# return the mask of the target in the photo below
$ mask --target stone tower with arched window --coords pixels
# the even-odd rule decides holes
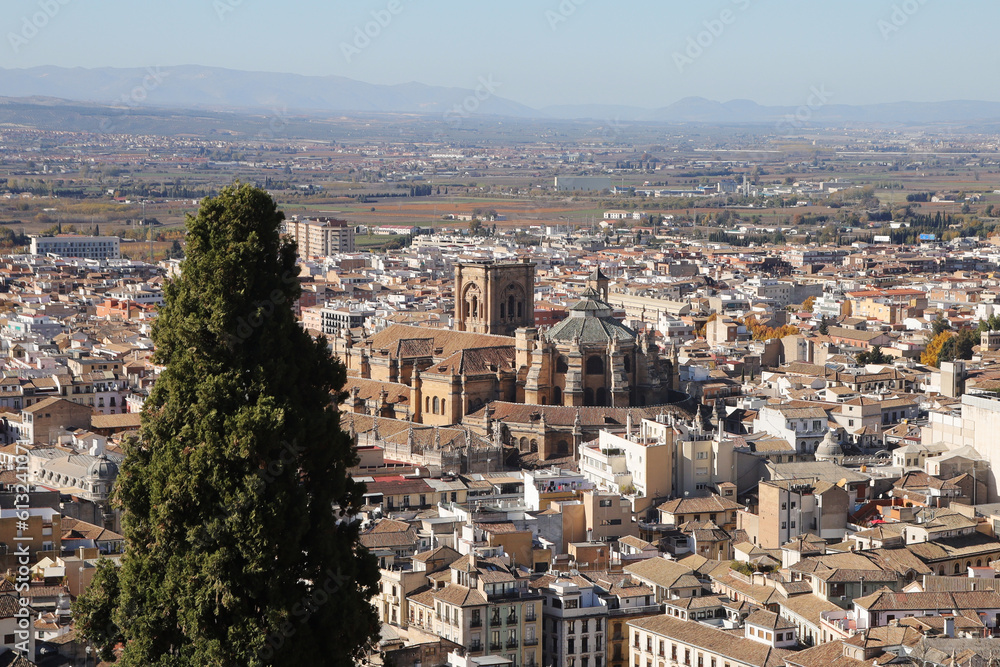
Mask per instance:
[[[511,263],[458,263],[455,269],[455,328],[459,331],[499,335],[512,336],[519,327],[534,327],[534,299],[535,265],[526,259],[521,262]]]
[[[546,405],[623,407],[651,405],[667,402],[677,386],[676,361],[663,358],[649,331],[638,332],[628,327],[613,315],[613,307],[604,300],[598,288],[607,291],[606,279],[599,270],[592,274],[580,301],[569,309],[568,317],[546,331],[528,327],[516,332],[518,380],[518,398],[525,403]]]

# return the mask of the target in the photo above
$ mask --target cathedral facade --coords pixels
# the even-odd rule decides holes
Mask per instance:
[[[636,332],[613,316],[613,308],[607,303],[608,279],[599,269],[592,273],[580,301],[570,308],[568,317],[546,330],[534,326],[534,264],[524,263],[460,264],[456,267],[455,300],[455,331],[395,324],[358,342],[346,335],[344,359],[352,378],[387,383],[387,393],[397,397],[391,412],[418,423],[444,426],[458,423],[493,401],[550,406],[623,408],[669,404],[678,401],[677,359],[663,356],[649,332]],[[410,388],[408,393],[400,391],[400,385]],[[350,376],[346,390],[352,390]]]

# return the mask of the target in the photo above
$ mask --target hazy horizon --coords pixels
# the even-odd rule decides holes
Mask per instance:
[[[172,67],[191,64],[237,70],[342,77],[373,84],[419,83],[473,90],[483,78],[495,82],[498,96],[539,110],[548,106],[610,104],[656,109],[693,96],[721,102],[744,99],[766,106],[806,104],[814,89],[830,91],[830,103],[852,105],[963,100],[1000,101],[1000,92],[987,91],[978,74],[1000,60],[988,37],[1000,6],[980,0],[962,4],[967,13],[929,0],[847,0],[834,4],[804,3],[791,0],[720,0],[681,6],[638,0],[622,6],[603,0],[512,1],[499,5],[442,0],[429,8],[406,0],[378,0],[354,4],[293,1],[275,7],[248,0],[105,1],[98,10],[78,0],[10,0],[0,52],[0,66],[14,70],[42,66],[101,68]]]

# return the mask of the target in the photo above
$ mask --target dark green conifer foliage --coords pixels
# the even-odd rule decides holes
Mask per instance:
[[[379,578],[376,559],[358,544],[359,527],[346,519],[360,507],[364,488],[346,474],[356,459],[349,436],[341,430],[332,392],[338,393],[346,380],[344,367],[330,356],[325,341],[312,339],[296,322],[291,307],[299,294],[294,245],[278,237],[281,214],[270,196],[260,189],[237,183],[204,202],[196,218],[190,218],[182,276],[170,284],[153,331],[157,361],[166,367],[143,407],[141,438],[128,446],[115,494],[122,508],[127,549],[119,576],[120,593],[113,617],[126,643],[120,664],[142,666],[354,665],[378,635],[378,618],[368,601],[375,592]]]

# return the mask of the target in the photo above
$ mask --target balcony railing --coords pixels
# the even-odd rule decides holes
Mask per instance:
[[[501,643],[497,643],[491,642],[490,645],[490,650],[493,651],[498,651],[502,649],[502,645]]]
[[[480,618],[478,619],[472,619],[470,623],[470,627],[473,628],[478,628],[482,627],[482,619]]]
[[[609,616],[614,617],[636,615],[650,615],[664,613],[664,605],[646,605],[646,606],[626,608],[609,609]]]
[[[536,621],[537,617],[535,613],[532,613],[525,615],[524,620],[526,622],[531,622]]]
[[[538,639],[537,637],[533,637],[531,638],[527,638],[523,641],[523,645],[526,646],[536,646],[538,643]]]
[[[516,648],[518,647],[518,643],[516,639],[508,639],[506,642],[506,648],[511,649]]]

